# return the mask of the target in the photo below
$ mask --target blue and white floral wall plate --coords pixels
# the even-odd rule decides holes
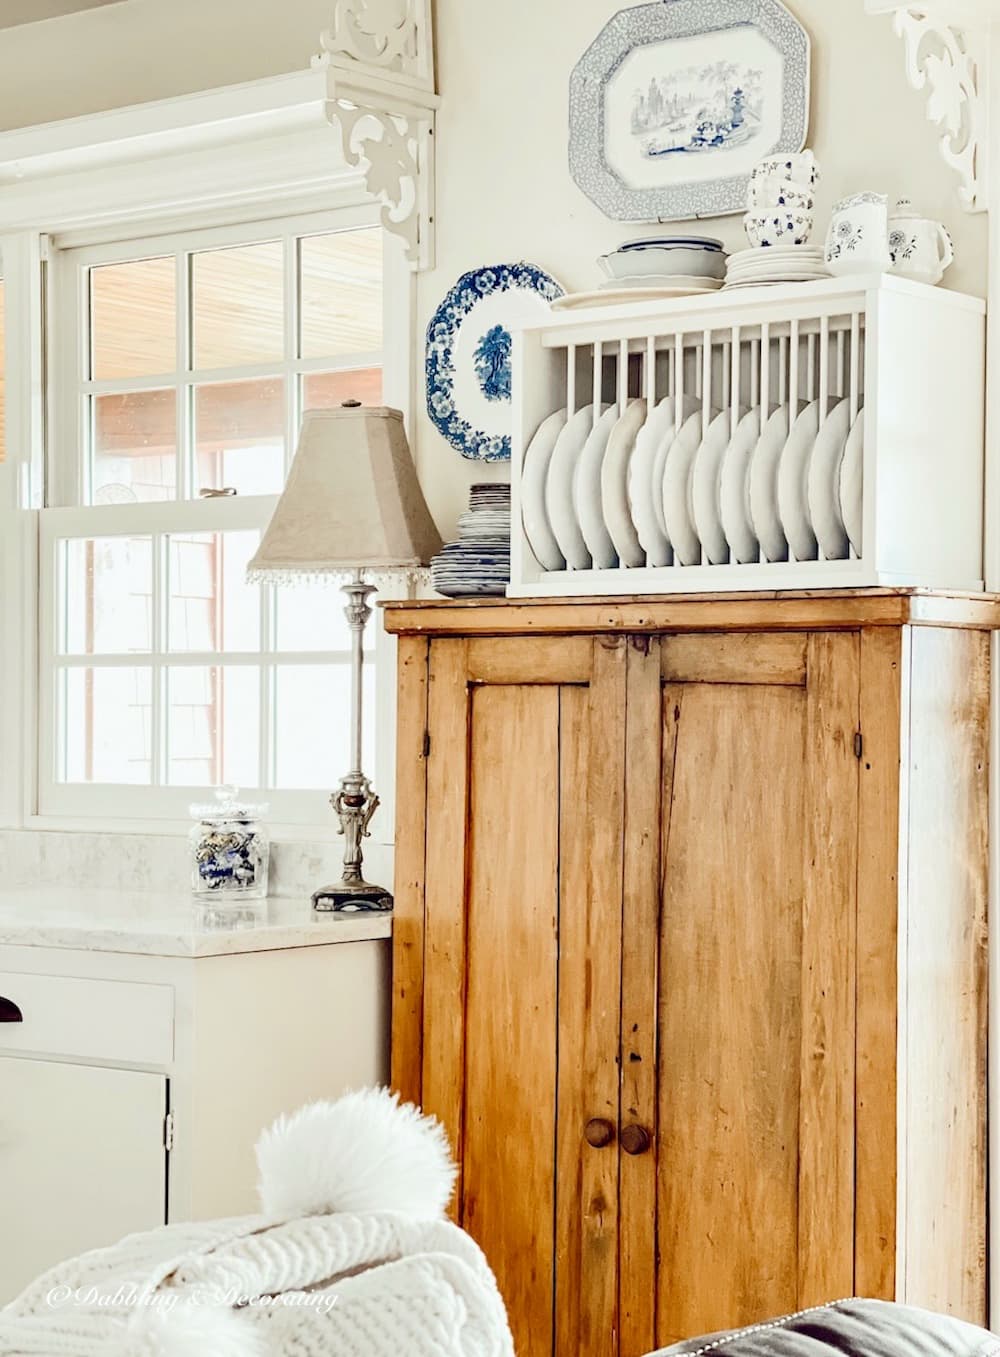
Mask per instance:
[[[745,210],[749,177],[755,163],[770,155],[798,152],[808,133],[811,43],[807,32],[780,0],[659,0],[621,11],[612,18],[576,66],[570,83],[570,168],[576,183],[609,217],[618,220],[661,221],[730,214]]]
[[[551,301],[565,294],[561,286],[542,270],[525,262],[481,268],[464,274],[444,298],[428,325],[426,364],[427,408],[431,419],[442,435],[468,459],[490,461],[511,459],[512,402],[511,326],[546,316]]]

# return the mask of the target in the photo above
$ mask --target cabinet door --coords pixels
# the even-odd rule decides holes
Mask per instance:
[[[607,1357],[615,1350],[618,1236],[617,1153],[624,746],[625,638],[570,637],[431,641],[429,663],[422,1091],[424,1108],[443,1119],[460,1165],[457,1217],[485,1250],[506,1301],[519,1357],[543,1357],[572,1352]]]
[[[703,1332],[738,1326],[853,1292],[854,1174],[855,940],[858,767],[854,744],[859,708],[858,640],[856,634],[778,635],[673,636],[633,645],[629,655],[621,1137],[622,1357]]]
[[[114,1243],[128,1233],[153,1229],[165,1222],[166,1163],[163,1134],[167,1083],[161,1075],[5,1057],[0,1061],[0,1305],[7,1302],[46,1269],[76,1254]]]

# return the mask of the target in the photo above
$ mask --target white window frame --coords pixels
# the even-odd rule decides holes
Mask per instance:
[[[369,207],[286,218],[244,224],[141,237],[125,243],[49,251],[49,329],[54,342],[49,365],[50,427],[47,506],[40,511],[39,568],[39,653],[37,811],[40,819],[88,817],[114,822],[138,810],[142,819],[180,821],[199,789],[158,785],[163,753],[153,741],[153,786],[72,783],[56,780],[56,745],[59,716],[56,697],[58,545],[67,538],[265,529],[278,496],[191,500],[184,458],[178,464],[177,499],[129,506],[88,506],[85,460],[89,398],[106,392],[150,389],[150,380],[85,380],[90,269],[175,252],[179,309],[176,371],[161,376],[176,392],[178,426],[189,417],[186,390],[196,384],[281,376],[286,390],[286,468],[294,453],[300,417],[299,381],[304,374],[382,365],[382,352],[315,359],[296,359],[298,329],[296,240],[304,237],[378,225],[377,216]],[[281,240],[285,263],[285,331],[282,361],[254,366],[199,370],[186,368],[190,258],[194,252]],[[260,743],[269,748],[273,698],[268,667],[257,654],[243,656],[226,653],[172,654],[164,650],[155,604],[153,652],[129,658],[139,668],[150,664],[161,710],[163,665],[250,665],[262,673]],[[243,790],[269,803],[277,820],[289,826],[318,829],[329,822],[329,792],[253,789]],[[121,658],[58,655],[58,666],[96,668],[122,663]],[[324,653],[274,654],[282,664],[324,664],[331,658]],[[329,590],[330,608],[341,606],[336,588]],[[262,617],[267,615],[269,588],[262,589]],[[330,770],[330,788],[347,769]],[[330,719],[347,721],[347,712],[330,712]],[[376,677],[382,658],[375,650]],[[347,653],[336,658],[347,665]]]
[[[187,819],[137,817],[89,801],[87,814],[39,813],[39,693],[44,679],[39,644],[42,622],[38,580],[47,421],[54,437],[60,413],[45,408],[45,313],[40,275],[50,248],[88,248],[177,232],[243,230],[247,223],[279,222],[301,214],[327,229],[378,222],[380,210],[338,155],[336,137],[326,123],[315,72],[270,80],[20,133],[0,134],[0,167],[18,165],[18,188],[0,201],[0,256],[4,278],[8,342],[6,352],[7,459],[0,466],[0,559],[4,570],[0,615],[0,829],[75,830],[173,835],[187,828]],[[413,405],[414,279],[397,238],[386,232],[384,266],[383,400],[402,411],[409,427]],[[365,713],[377,730],[374,782],[384,802],[374,826],[373,845],[392,844],[395,712],[395,644],[374,621],[377,673],[375,711]],[[272,821],[273,838],[282,842],[329,836],[333,818],[325,805],[317,818]],[[65,484],[51,486],[51,511],[67,509]],[[330,769],[331,791],[344,770]],[[279,110],[280,135],[276,135],[272,109]],[[330,606],[341,606],[333,589]]]

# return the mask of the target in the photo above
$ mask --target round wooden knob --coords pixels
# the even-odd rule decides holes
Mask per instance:
[[[611,1122],[603,1119],[596,1118],[589,1121],[585,1128],[584,1135],[587,1142],[592,1148],[604,1148],[611,1144],[614,1138],[614,1127]]]
[[[633,1124],[624,1128],[621,1133],[621,1145],[626,1154],[637,1156],[647,1153],[651,1147],[651,1135],[643,1126]]]

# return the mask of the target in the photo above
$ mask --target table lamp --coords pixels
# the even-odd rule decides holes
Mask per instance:
[[[352,642],[351,722],[351,767],[330,799],[345,839],[343,877],[338,883],[318,890],[312,898],[316,912],[363,912],[392,910],[392,893],[364,881],[362,843],[380,801],[362,767],[364,629],[371,616],[370,597],[380,583],[391,580],[413,581],[442,545],[420,488],[400,412],[349,401],[339,408],[306,411],[297,450],[284,491],[246,573],[249,583],[286,585],[301,579],[341,581]]]

